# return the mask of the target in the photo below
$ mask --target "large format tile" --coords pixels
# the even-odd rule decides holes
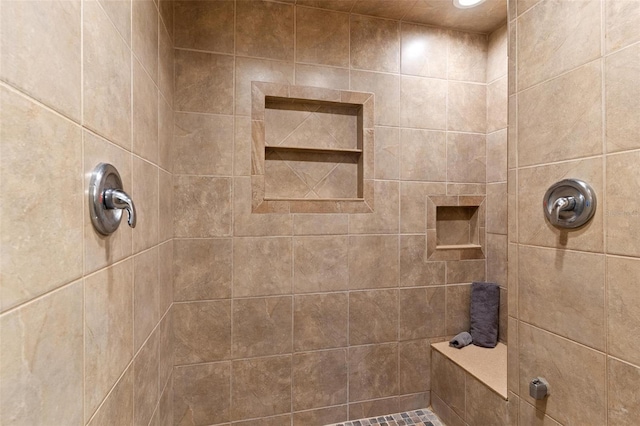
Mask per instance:
[[[401,76],[400,105],[400,125],[404,127],[439,130],[446,129],[447,116],[446,112],[447,94],[447,82],[443,80],[420,77],[408,76]]]
[[[265,2],[241,1],[236,3],[236,54],[243,56],[249,56],[291,61],[294,57],[294,5]]]
[[[349,401],[357,401],[387,397],[397,394],[398,384],[398,347],[396,343],[388,344],[350,347],[348,356],[349,380]]]
[[[484,183],[486,180],[486,135],[461,133],[447,133],[447,177],[449,182],[474,183]]]
[[[355,236],[349,237],[349,285],[350,289],[359,289],[393,287],[398,287],[398,281],[397,275],[398,267],[398,240],[397,236]]]
[[[400,33],[399,22],[367,17],[359,15],[350,15],[350,49],[351,67],[358,69],[392,72],[398,72],[400,68]]]
[[[175,364],[179,365],[226,360],[230,358],[231,354],[231,301],[209,301],[207,302],[198,302],[174,304],[173,310],[175,339]]]
[[[430,340],[418,340],[403,342],[399,343],[399,394],[412,394],[426,391],[430,389],[431,377],[431,353]]]
[[[174,2],[175,33],[175,47],[223,53],[233,53],[234,49],[234,2],[226,0],[222,1],[184,1],[180,0]]]
[[[396,75],[353,70],[350,72],[351,86],[351,90],[374,93],[375,97],[375,125],[398,126],[400,117],[400,77]]]
[[[402,180],[437,182],[446,181],[446,136],[445,132],[410,129],[402,129],[400,133],[400,176]],[[376,174],[378,171],[378,167],[376,167]]]
[[[231,297],[232,269],[232,239],[177,239],[174,243],[173,260],[174,264],[173,287],[173,296],[175,301],[204,300],[227,298]]]
[[[349,295],[349,341],[350,345],[357,345],[375,343],[391,342],[397,340],[398,330],[398,290],[375,290],[373,291],[351,292]]]
[[[160,317],[159,307],[158,264],[158,257],[159,249],[155,247],[134,257],[134,323],[134,340],[135,350],[137,351],[155,327]]]
[[[634,190],[640,182],[640,172],[637,166],[640,156],[640,151],[607,156],[606,168],[607,172],[606,178],[607,212],[606,230],[607,248],[608,253],[633,256],[640,256],[640,248],[637,243],[640,232],[638,226],[640,219],[640,203],[636,196]]]
[[[622,426],[631,426],[635,424],[640,413],[640,404],[635,394],[637,387],[638,380],[640,380],[640,368],[609,357],[607,362],[608,364],[608,417],[609,423]]]
[[[229,361],[228,362],[214,363],[179,367],[175,368],[174,384],[175,388],[174,411],[174,417],[171,424],[180,425],[193,425],[216,424],[230,420],[231,365]]]
[[[631,44],[640,40],[640,36],[637,29],[640,24],[640,2],[633,0],[607,0],[604,2],[605,12],[605,43],[607,52],[611,52]]]
[[[482,83],[486,83],[487,53],[488,44],[486,35],[463,32],[451,31],[449,37],[447,61],[448,63],[448,79],[453,80]]]
[[[233,281],[233,293],[235,297],[260,296],[282,294],[288,294],[292,292],[292,249],[291,238],[243,238],[234,240],[233,257],[234,276]]]
[[[150,248],[158,243],[159,205],[159,171],[158,167],[134,156],[132,163],[132,186],[130,194],[135,203],[137,218],[137,222],[136,226],[133,230],[133,247],[134,253]],[[121,222],[122,227],[128,226],[127,222],[128,218],[127,214],[123,211],[123,218]]]
[[[399,336],[399,340],[407,340],[443,336],[445,333],[445,287],[424,287],[423,288],[401,289],[399,299],[400,303]]]
[[[109,426],[115,424],[129,425],[133,424],[134,403],[133,400],[133,367],[129,367],[111,391],[91,420],[88,424],[90,426]]]
[[[232,223],[231,209],[232,193],[232,181],[228,178],[202,177],[196,176],[175,176],[174,181],[174,228],[176,237],[211,237],[230,236]]]
[[[243,299],[236,299],[233,303],[232,321],[233,325],[232,338],[232,353],[234,358],[242,358],[282,354],[292,352],[292,332],[292,306],[293,302],[290,296],[278,297]]]
[[[298,7],[296,11],[296,61],[308,63],[347,67],[349,66],[349,15],[317,9]]]
[[[348,289],[348,236],[319,236],[317,237],[300,237],[294,238],[294,289],[296,293],[343,290]]]
[[[325,294],[295,296],[294,301],[293,337],[294,351],[305,351],[347,346],[349,301],[347,293],[331,293]]]
[[[292,375],[293,386],[292,391],[293,399],[292,409],[296,411],[347,403],[347,349],[337,349],[335,350],[293,354]]]
[[[636,259],[607,257],[607,290],[608,334],[608,353],[636,365],[640,364],[640,357],[633,339],[629,338],[640,326],[640,315],[635,307],[640,299],[635,282],[640,270],[640,262]]]
[[[428,261],[427,250],[427,237],[424,235],[401,235],[400,240],[400,286],[406,287],[423,286],[431,286],[445,283],[446,269],[445,262],[440,262]]]
[[[443,355],[437,351],[431,351],[432,358],[431,363],[431,385],[432,391],[437,397],[443,401],[459,416],[464,418],[466,409],[465,400],[465,386],[467,375],[464,370]],[[439,403],[435,401],[434,408]],[[439,415],[440,409],[435,411]]]
[[[132,3],[132,39],[131,48],[134,54],[141,63],[154,82],[157,82],[158,72],[158,54],[159,42],[158,44],[159,17],[158,10],[154,0],[134,0]]]
[[[402,44],[401,49],[401,70],[402,74],[414,75],[426,77],[443,78],[447,78],[447,51],[448,33],[444,29],[416,25],[402,22],[401,27]]]
[[[159,103],[158,89],[153,81],[137,60],[133,60],[133,101],[132,124],[133,137],[132,142],[132,152],[152,163],[157,164],[159,151],[158,139],[159,129]]]
[[[133,362],[134,372],[134,425],[139,426],[148,425],[151,419],[159,397],[159,387],[158,383],[159,375],[159,370],[158,333],[156,329],[151,335],[137,354]]]
[[[448,83],[447,102],[447,129],[454,131],[484,133],[487,129],[487,104],[491,99],[487,99],[487,86],[483,84],[475,84],[451,81]]]
[[[501,78],[487,85],[487,133],[492,132],[497,130],[506,128],[508,119],[508,80],[506,75]]]

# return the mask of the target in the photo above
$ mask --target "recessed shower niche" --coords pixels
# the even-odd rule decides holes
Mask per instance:
[[[275,212],[319,213],[346,212],[358,213],[371,212],[373,208],[373,151],[374,138],[373,125],[374,103],[373,94],[356,92],[258,82],[252,82],[252,184],[253,198],[252,211],[256,213]]]

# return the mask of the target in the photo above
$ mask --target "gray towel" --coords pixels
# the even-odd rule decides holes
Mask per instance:
[[[470,333],[472,337],[474,345],[491,348],[497,346],[499,319],[500,291],[499,286],[495,283],[473,282],[471,292],[470,315]]]
[[[454,347],[460,349],[472,343],[472,338],[469,332],[461,332],[452,339],[450,340],[449,345],[449,346]]]

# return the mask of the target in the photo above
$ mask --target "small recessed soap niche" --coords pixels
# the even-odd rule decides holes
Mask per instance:
[[[434,196],[428,198],[427,222],[428,256],[430,260],[455,260],[484,258],[485,212],[485,196]]]

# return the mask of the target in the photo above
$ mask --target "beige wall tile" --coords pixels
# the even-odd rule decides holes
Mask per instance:
[[[508,149],[507,147],[508,168],[513,168],[517,166],[518,157],[517,130],[517,95],[509,96],[508,103]]]
[[[486,175],[487,183],[498,182],[503,182],[507,181],[507,129],[503,129],[489,134],[487,134],[486,140]]]
[[[151,419],[159,397],[158,388],[159,361],[158,344],[158,332],[154,331],[135,357],[133,364],[134,368],[134,425],[148,425]]]
[[[447,177],[449,182],[482,183],[486,182],[486,139],[485,135],[460,133],[453,133],[449,132],[447,135]]]
[[[637,119],[637,112],[640,107],[640,88],[637,83],[637,77],[640,73],[640,45],[636,45],[605,58],[605,113],[607,153],[632,149],[640,148],[640,126]],[[638,16],[640,19],[640,4],[638,4]],[[637,3],[630,1],[626,3]]]
[[[633,191],[640,179],[640,174],[637,169],[637,162],[640,156],[640,151],[608,156],[606,166],[607,172],[606,185],[607,202],[610,210],[605,213],[609,216],[606,229],[607,247],[608,253],[636,256],[640,255],[640,250],[637,244],[638,231],[637,224],[640,217],[638,213],[638,203]]]
[[[640,40],[640,36],[636,30],[640,22],[640,5],[637,1],[631,0],[606,0],[604,3],[605,11],[604,15],[605,19],[605,43],[607,52],[611,52],[618,49]]]
[[[638,415],[640,415],[640,404],[635,396],[635,392],[636,386],[640,377],[640,369],[635,366],[621,362],[613,358],[609,357],[607,361],[608,367],[608,419],[610,423],[623,426],[630,426],[635,423]]]
[[[236,54],[244,56],[251,56],[291,61],[294,57],[294,6],[269,2],[248,2],[242,1],[236,3]]]
[[[373,213],[353,214],[349,215],[349,232],[353,234],[366,234],[375,233],[383,234],[397,233],[399,226],[399,219],[398,215],[399,203],[399,183],[394,181],[374,181],[374,189],[375,207]]]
[[[232,116],[194,114],[176,113],[175,119],[173,172],[177,174],[215,175],[231,176],[233,163],[234,120]]]
[[[601,2],[596,0],[588,0],[576,2],[569,2],[558,0],[541,2],[527,13],[520,16],[518,22],[518,54],[517,58],[518,66],[518,89],[521,90],[576,67],[596,58],[600,55],[601,43]],[[546,59],[541,62],[541,57]]]
[[[487,53],[487,61],[486,82],[490,83],[502,77],[507,75],[508,69],[508,25],[505,24],[490,34],[488,38]]]
[[[348,236],[328,236],[326,237],[299,237],[293,239],[294,253],[294,292],[299,293],[342,290],[348,289]]]
[[[400,230],[404,233],[411,233],[425,232],[426,220],[426,197],[429,184],[418,182],[400,182]],[[441,184],[446,190],[446,184]]]
[[[323,425],[336,423],[344,421],[348,418],[347,413],[347,405],[340,406],[337,406],[307,411],[299,412],[293,414],[293,426],[303,426],[313,424]]]
[[[159,56],[158,79],[157,83],[160,93],[169,104],[173,106],[174,92],[174,72],[175,52],[173,46],[173,42],[164,26],[160,22],[159,37]],[[159,0],[165,2],[166,0]]]
[[[175,102],[174,107],[176,111],[182,111],[225,114],[231,114],[233,110],[233,76],[234,58],[230,56],[183,50],[175,50]]]
[[[275,236],[292,235],[293,231],[293,216],[288,214],[276,213],[271,214],[267,213],[253,214],[251,210],[252,197],[251,182],[249,177],[234,178],[234,199],[233,214],[234,236],[264,236],[271,235]]]
[[[345,67],[349,66],[349,15],[317,9],[298,7],[296,11],[296,61]]]
[[[471,283],[475,281],[484,281],[485,273],[485,260],[464,260],[460,261],[446,261],[446,280],[447,284],[466,283]]]
[[[443,336],[445,332],[445,287],[428,287],[424,288],[400,289],[400,298],[399,339],[404,340],[427,338],[432,337]]]
[[[283,425],[287,426],[291,424],[291,420],[292,414],[284,414],[286,415],[281,415],[269,417],[260,417],[261,424],[267,426],[283,426]],[[255,419],[246,421],[233,422],[233,426],[250,426],[255,423]]]
[[[0,375],[2,379],[0,386],[0,421],[4,424],[13,424],[16,420],[28,424],[48,424],[83,423],[83,295],[82,282],[79,281],[0,317]]]
[[[174,39],[174,0],[158,0],[158,6],[161,20],[161,24],[167,29],[169,35]]]
[[[344,234],[348,234],[348,218],[347,214],[333,214],[329,215],[323,214],[297,214],[293,216],[294,222],[294,235],[321,235]]]
[[[174,262],[173,293],[174,301],[201,300],[207,300],[231,297],[232,269],[232,239],[226,239],[177,239],[174,243],[173,263]]]
[[[524,426],[560,426],[560,423],[559,423],[547,415],[545,415],[544,411],[540,411],[530,404],[520,399],[519,404],[519,411],[518,415],[519,419],[519,425]]]
[[[232,354],[234,358],[242,358],[290,353],[292,349],[292,303],[292,297],[277,297],[234,300],[233,307]]]
[[[173,221],[173,212],[174,208],[173,203],[173,183],[172,174],[168,173],[161,169],[158,169],[159,185],[159,192],[160,192],[158,204],[158,242],[161,243],[173,238],[174,234]]]
[[[223,53],[234,53],[234,2],[226,0],[213,2],[191,1],[174,1],[175,30],[175,47],[183,48],[200,50]]]
[[[374,345],[355,347],[350,347],[348,356],[349,386],[349,401],[360,401],[397,395],[398,385],[398,347],[396,343],[390,344]]]
[[[259,59],[237,57],[235,63],[235,115],[251,115],[251,82],[255,81],[288,84],[292,84],[294,80],[294,64],[290,62],[284,62]]]
[[[84,355],[85,359],[85,421],[90,418],[127,366],[133,356],[133,313],[131,308],[133,304],[133,260],[129,260],[103,270],[85,280],[85,303],[84,307],[85,325]]]
[[[134,326],[134,349],[137,351],[145,341],[156,325],[160,317],[159,307],[158,264],[158,247],[152,249],[144,252],[134,257]]]
[[[75,121],[80,122],[81,111],[81,1],[69,1],[60,3],[48,2],[44,3],[34,2],[3,2],[1,22],[3,29],[0,39],[0,78]]]
[[[159,170],[156,166],[136,157],[133,157],[132,171],[133,181],[131,192],[131,196],[134,201],[138,218],[136,226],[133,230],[133,245],[134,253],[149,248],[158,243],[159,203]],[[123,218],[121,226],[128,226],[127,221],[128,217],[123,211]]]
[[[488,233],[507,234],[507,183],[500,183],[487,185],[486,229]]]
[[[399,22],[379,19],[357,15],[350,15],[350,47],[351,67],[358,69],[392,72],[398,72],[400,68],[400,27]]]
[[[125,372],[88,424],[91,426],[109,426],[113,424],[133,424],[133,414],[134,410],[133,401],[133,367],[129,367]]]
[[[127,149],[131,149],[131,84],[131,51],[119,35],[97,2],[90,1],[85,3],[83,21],[83,125],[90,129]]]
[[[400,178],[404,180],[438,182],[446,181],[446,133],[442,132],[408,129],[402,129],[400,133],[401,154],[400,155]],[[378,141],[376,138],[376,147]]]
[[[445,262],[427,261],[427,244],[425,235],[400,235],[400,286],[404,287],[425,286],[444,284],[446,280],[446,267]]]
[[[375,161],[374,170],[374,175],[376,179],[386,179],[397,180],[400,175],[400,153],[401,149],[400,134],[400,130],[396,128],[384,127],[376,126],[375,131],[375,150],[374,157]]]
[[[162,394],[171,383],[174,364],[174,352],[175,340],[172,313],[169,313],[163,317],[159,324],[157,329],[158,337],[158,356],[159,360],[158,389],[159,394]]]
[[[486,247],[487,269],[487,280],[498,283],[501,287],[507,288],[507,271],[508,263],[507,259],[508,243],[506,235],[488,233],[486,236]]]
[[[159,151],[158,139],[159,131],[159,104],[158,89],[151,78],[137,60],[133,60],[133,104],[132,121],[133,135],[132,152],[152,163],[157,164]]]
[[[231,391],[230,387],[231,377],[231,362],[226,362],[176,367],[174,381],[175,391],[173,424],[187,425],[206,424],[216,424],[230,421],[230,401]]]
[[[532,324],[599,350],[605,350],[604,285],[604,256],[600,255],[521,246],[518,255],[519,263],[518,267],[519,277],[518,295],[519,299],[519,318]],[[538,308],[545,305],[543,310]]]
[[[447,101],[447,130],[484,133],[487,129],[487,105],[488,101],[487,90],[487,86],[483,84],[474,84],[450,81],[448,84]]]
[[[298,0],[295,2],[299,5],[313,7],[321,8],[325,8],[331,10],[346,12],[350,12],[353,6],[357,0]]]
[[[0,180],[2,184],[0,195],[0,240],[2,244],[2,283],[0,289],[0,310],[4,310],[37,296],[80,277],[82,273],[82,217],[86,202],[82,186],[82,146],[81,131],[79,127],[2,86],[0,94],[0,119],[2,126],[0,133],[0,147],[3,153],[0,162]],[[48,207],[51,203],[45,194],[54,194],[61,204],[54,209]]]
[[[289,412],[291,408],[291,378],[292,356],[284,356],[232,361],[232,376],[231,385],[232,389],[231,404],[231,418],[237,420],[267,416]]]
[[[349,341],[350,345],[357,345],[375,343],[391,342],[397,340],[398,328],[398,290],[378,290],[374,291],[351,292],[349,295]]]
[[[477,34],[462,32],[452,31],[449,33],[448,54],[447,60],[448,66],[448,79],[454,80],[483,83],[486,83],[487,55],[487,36],[483,34]]]
[[[440,401],[449,406],[453,414],[460,416],[464,419],[466,410],[465,399],[465,391],[466,373],[458,366],[437,351],[431,351],[431,381],[432,395],[437,397]],[[436,407],[440,404],[435,399],[434,404],[435,411],[439,416],[441,411],[444,414],[448,414],[445,406],[442,411]],[[451,422],[446,424],[456,424],[455,417],[449,415]]]
[[[176,237],[210,237],[229,236],[231,232],[232,219],[231,204],[232,180],[228,178],[200,177],[196,176],[174,176],[174,228]]]
[[[443,80],[409,76],[401,76],[401,83],[400,116],[400,125],[404,127],[443,130],[446,128],[446,122],[447,82]]]
[[[431,364],[431,349],[429,340],[414,340],[416,341],[399,342],[399,394],[407,394],[423,392],[430,389],[430,380],[431,374],[430,370]]]
[[[231,301],[207,301],[194,303],[178,303],[173,305],[173,311],[175,342],[175,365],[179,365],[226,360],[230,358],[231,354]]]
[[[447,31],[439,28],[421,26],[402,22],[401,27],[401,73],[426,77],[443,78],[447,78],[447,51],[448,35]]]
[[[159,102],[158,122],[159,126],[158,137],[158,166],[167,171],[173,174],[173,159],[174,129],[174,114],[172,108],[161,95]]]
[[[327,351],[313,352],[293,355],[292,368],[292,385],[293,410],[303,410],[346,403],[347,399],[347,349],[338,349]]]
[[[122,1],[118,0],[98,0],[100,4],[122,37],[130,47],[131,44],[131,0],[126,0]]]
[[[159,27],[158,22],[158,10],[153,0],[136,0],[132,2],[132,51],[141,63],[154,82],[157,82],[158,76],[158,31]]]
[[[519,334],[520,364],[520,396],[522,400],[540,407],[549,415],[563,424],[574,421],[579,424],[604,424],[606,416],[605,384],[605,355],[521,322],[520,323]],[[552,387],[553,396],[538,403],[528,395],[529,380],[538,376],[546,378]]]
[[[508,124],[508,83],[506,75],[492,83],[487,85],[487,132],[492,132],[497,130],[506,128]]]
[[[174,419],[174,388],[173,381],[169,381],[165,387],[163,392],[160,398],[156,412],[158,419],[157,425],[158,424],[161,426],[172,426]],[[155,419],[156,418],[152,419],[152,424]]]
[[[470,301],[471,287],[468,285],[458,285],[454,286],[446,286],[446,293],[445,322],[446,326],[445,335],[455,335],[463,331],[468,331],[470,327]]]
[[[252,133],[251,135],[252,128],[250,117],[239,116],[235,116],[234,141],[234,176],[251,176]]]
[[[466,420],[469,425],[495,425],[507,423],[507,402],[500,396],[484,384],[469,374],[466,380],[465,392],[466,402]]]
[[[398,0],[393,2],[389,2],[385,0],[370,0],[364,1],[360,0],[355,3],[351,12],[357,14],[368,15],[397,20],[400,20],[413,5],[416,2],[412,0]]]
[[[629,339],[629,333],[633,333],[640,324],[640,317],[634,307],[638,299],[638,294],[634,282],[640,269],[639,260],[611,257],[607,257],[607,294],[608,334],[608,352],[612,355],[637,365],[640,361],[640,356],[633,343],[633,339]]]
[[[524,166],[596,155],[602,153],[602,107],[600,62],[593,62],[558,78],[539,85],[518,95],[518,166]]]
[[[301,86],[306,86],[319,87],[331,89],[348,90],[349,88],[349,70],[347,69],[303,64],[295,64],[295,84]]]
[[[233,297],[259,296],[282,294],[290,294],[292,290],[292,265],[293,259],[291,238],[246,238],[234,240],[233,259],[234,276],[233,281]]]
[[[363,71],[352,70],[350,73],[351,83],[351,90],[374,93],[375,97],[375,125],[399,126],[400,96],[400,77],[397,75],[367,72]]]
[[[397,274],[398,268],[398,238],[395,236],[350,236],[349,241],[349,281],[350,289],[359,289],[393,287],[398,287],[398,282]]]
[[[294,351],[302,351],[347,346],[348,326],[348,295],[344,293],[333,293],[329,294],[295,296],[294,301]]]
[[[519,392],[519,361],[518,324],[518,320],[510,316],[508,319],[508,325],[507,329],[508,333],[507,358],[507,385],[509,393],[509,398],[511,401],[511,392]]]

